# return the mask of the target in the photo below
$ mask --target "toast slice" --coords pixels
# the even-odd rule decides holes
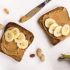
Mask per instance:
[[[1,45],[0,49],[2,53],[3,51],[3,53],[8,55],[9,56],[13,58],[17,61],[20,61],[22,58],[26,50],[32,42],[34,38],[33,34],[24,28],[13,22],[9,22],[6,26],[3,34],[1,40]],[[5,39],[4,35],[6,31],[10,28],[12,27],[15,27],[19,29],[22,33],[24,33],[25,36],[28,42],[28,45],[26,49],[22,49],[18,48],[17,47],[16,43],[14,41],[12,42],[7,42]]]
[[[54,9],[41,16],[38,21],[38,22],[42,28],[48,36],[49,40],[51,44],[55,45],[59,42],[66,38],[65,36],[58,37],[58,38],[53,35],[54,34],[49,33],[48,28],[46,28],[45,24],[45,20],[49,18],[51,18],[55,20],[58,24],[58,25],[62,26],[68,23],[70,26],[70,20],[69,15],[66,9],[67,8],[62,7],[58,7]]]

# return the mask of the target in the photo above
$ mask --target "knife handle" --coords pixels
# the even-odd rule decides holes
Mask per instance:
[[[47,2],[45,1],[38,6],[40,9],[40,7],[44,7],[45,6]]]

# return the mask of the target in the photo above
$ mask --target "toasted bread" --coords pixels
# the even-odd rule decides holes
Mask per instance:
[[[58,38],[53,35],[54,34],[49,33],[48,28],[47,29],[45,25],[45,21],[47,18],[51,18],[57,21],[58,24],[62,26],[67,23],[70,25],[70,20],[69,15],[66,9],[67,8],[62,7],[58,7],[54,9],[41,16],[38,21],[38,22],[42,28],[48,36],[49,39],[52,45],[53,44],[54,45],[66,38],[66,37],[63,36],[59,37]]]
[[[23,58],[22,57],[24,54],[26,50],[32,42],[34,38],[33,34],[24,28],[13,22],[9,22],[6,26],[3,34],[1,40],[1,48],[0,46],[1,53],[2,51],[5,55],[6,54],[11,57],[18,61],[19,61]],[[25,36],[28,41],[28,47],[26,49],[22,49],[18,48],[17,47],[16,43],[12,42],[7,42],[5,39],[4,35],[5,33],[8,29],[9,28],[11,27],[15,27],[19,29],[22,33],[24,33]]]

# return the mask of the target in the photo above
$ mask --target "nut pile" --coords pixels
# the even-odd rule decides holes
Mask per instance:
[[[39,47],[36,51],[36,53],[41,62],[44,62],[45,60],[45,55],[43,54],[41,49]]]

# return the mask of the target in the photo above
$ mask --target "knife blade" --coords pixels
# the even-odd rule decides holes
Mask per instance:
[[[33,9],[24,16],[22,16],[19,20],[19,22],[23,23],[24,22],[30,19],[31,18],[43,8],[47,3],[51,1],[52,0],[47,0],[45,1]]]

